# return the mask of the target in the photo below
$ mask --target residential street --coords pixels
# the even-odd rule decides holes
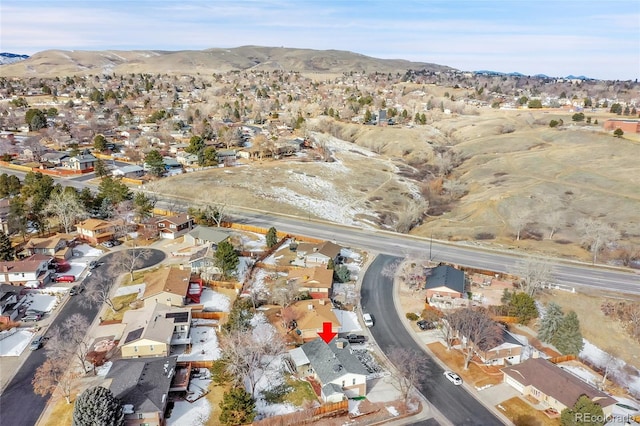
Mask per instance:
[[[36,370],[46,359],[45,347],[36,351],[25,349],[27,358],[0,397],[0,425],[34,425],[44,409],[48,399],[38,396],[33,392],[32,381]],[[78,313],[86,316],[92,323],[102,306],[85,307],[81,302],[85,295],[81,294],[70,298],[56,316],[49,329],[61,324],[72,315]],[[113,260],[114,253],[110,253],[99,259],[106,264],[93,271],[92,275],[85,278],[84,283],[89,289],[98,276],[102,277],[106,274],[114,283],[116,276],[110,276],[109,262]],[[163,251],[153,250],[150,258],[145,261],[143,268],[152,266],[162,261],[166,257]]]
[[[455,386],[443,376],[443,370],[416,342],[403,325],[394,303],[392,279],[383,276],[382,271],[385,266],[400,258],[386,255],[379,255],[370,265],[363,278],[361,293],[362,310],[373,315],[375,323],[369,330],[383,352],[388,355],[393,348],[402,348],[424,354],[424,372],[417,387],[420,391],[431,403],[443,415],[454,425],[458,426],[467,425],[487,426],[492,425],[502,425],[501,421],[461,386]]]

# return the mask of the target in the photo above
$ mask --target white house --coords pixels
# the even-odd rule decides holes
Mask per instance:
[[[53,257],[40,254],[35,254],[21,261],[6,261],[0,262],[0,283],[16,285],[24,285],[28,282],[32,281],[36,281],[41,285],[47,284],[51,280],[51,275],[48,268],[49,263]]]

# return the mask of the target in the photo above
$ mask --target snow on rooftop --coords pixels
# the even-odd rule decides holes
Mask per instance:
[[[347,311],[335,309],[333,311],[341,325],[338,331],[340,333],[344,333],[360,331],[362,330],[358,321],[357,314],[354,312]]]
[[[135,293],[143,294],[146,286],[145,282],[141,284],[132,285],[126,286],[121,286],[116,290],[115,295],[116,297]]]

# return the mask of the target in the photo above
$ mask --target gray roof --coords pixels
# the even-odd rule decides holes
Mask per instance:
[[[209,243],[218,244],[224,241],[230,237],[228,233],[218,228],[206,227],[207,226],[197,225],[187,234],[194,238],[209,242]]]
[[[341,387],[336,384],[332,383],[329,383],[323,386],[322,387],[322,393],[323,393],[325,397],[335,394],[345,395]]]
[[[348,373],[352,374],[367,375],[368,371],[356,356],[352,354],[350,345],[346,339],[334,339],[327,345],[322,339],[318,338],[301,346],[301,348],[309,360],[312,367],[323,384],[327,384],[338,379]],[[343,345],[342,349],[338,348],[336,344],[339,340]]]
[[[114,362],[106,377],[113,379],[110,386],[111,391],[115,397],[121,400],[122,404],[133,405],[134,413],[144,413],[159,412],[164,413],[168,400],[168,394],[173,376],[174,376],[177,356],[159,358],[119,359]]]
[[[462,294],[465,294],[465,275],[463,271],[457,269],[447,265],[440,265],[432,270],[430,275],[426,279],[425,289],[431,289],[441,287],[446,287]]]
[[[143,167],[142,167],[138,165],[126,165],[128,166],[123,166],[113,171],[118,171],[124,174],[129,173],[143,171]]]

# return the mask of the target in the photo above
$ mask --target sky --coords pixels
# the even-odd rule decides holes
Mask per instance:
[[[628,80],[640,77],[640,0],[503,0],[499,1],[467,0],[432,1],[428,0],[370,1],[350,0],[255,0],[143,1],[109,0],[60,1],[2,0],[0,4],[0,51],[29,55],[48,49],[79,50],[198,50],[210,48],[230,48],[246,45],[345,50],[379,58],[402,59],[446,65],[465,71],[488,70],[553,76],[584,75],[591,78]]]

